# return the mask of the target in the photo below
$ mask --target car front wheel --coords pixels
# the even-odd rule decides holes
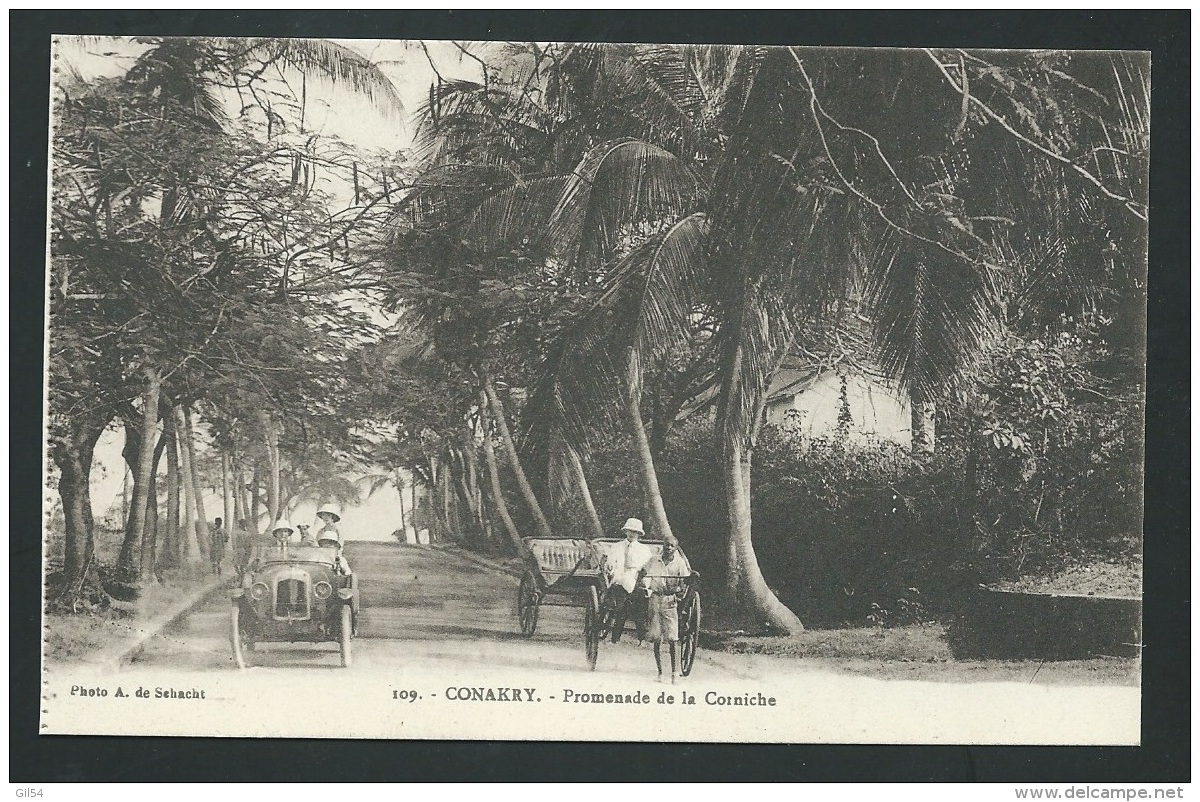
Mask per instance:
[[[351,606],[348,603],[343,605],[341,609],[340,630],[340,642],[341,662],[343,667],[350,667],[352,664],[352,656],[353,618]]]

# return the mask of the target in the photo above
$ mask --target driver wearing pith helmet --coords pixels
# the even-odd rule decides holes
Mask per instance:
[[[287,543],[294,531],[294,529],[290,523],[283,519],[280,519],[272,526],[271,531],[272,535],[281,546]]]

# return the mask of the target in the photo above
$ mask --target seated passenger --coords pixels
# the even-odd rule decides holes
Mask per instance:
[[[317,517],[322,523],[315,536],[317,544],[324,547],[335,547],[337,551],[337,559],[336,563],[338,571],[346,575],[350,574],[351,570],[342,553],[342,540],[337,525],[340,521],[340,509],[334,505],[328,503],[321,506],[317,512]]]
[[[608,597],[614,616],[612,643],[618,642],[622,634],[627,616],[632,606],[639,641],[644,640],[644,618],[645,594],[634,596],[635,601],[631,604],[631,598],[638,583],[640,572],[654,555],[652,549],[638,540],[644,532],[642,521],[636,518],[628,518],[623,528],[626,539],[608,546],[605,553],[605,571],[608,587]]]

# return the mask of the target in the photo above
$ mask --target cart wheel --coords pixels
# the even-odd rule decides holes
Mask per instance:
[[[532,637],[536,630],[538,621],[539,603],[536,581],[531,572],[526,571],[521,577],[517,599],[517,609],[520,628],[522,633],[527,637]]]
[[[695,592],[688,595],[689,602],[685,602],[684,608],[679,611],[680,625],[681,672],[684,677],[689,676],[693,667],[698,643],[701,617],[701,607],[699,594]]]
[[[343,604],[341,609],[340,632],[340,642],[341,662],[343,667],[350,667],[352,664],[352,653],[351,644],[353,633],[352,611],[350,604]]]
[[[585,651],[590,669],[595,671],[598,655],[601,625],[599,598],[595,586],[589,588],[589,594],[585,611],[584,626]]]
[[[234,604],[231,608],[230,631],[230,637],[234,660],[239,669],[247,669],[248,662],[245,653],[252,648],[252,643],[247,636],[240,622],[240,604]]]

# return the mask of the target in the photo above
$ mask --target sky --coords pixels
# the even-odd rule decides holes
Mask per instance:
[[[430,59],[444,79],[479,78],[479,65],[467,58],[452,42],[372,39],[335,39],[330,40],[356,52],[376,64],[395,86],[405,109],[405,117],[399,120],[386,118],[366,100],[355,96],[350,91],[322,80],[310,80],[308,87],[306,126],[315,132],[333,135],[361,147],[396,151],[410,146],[414,127],[411,116],[426,98],[435,76]],[[85,78],[123,75],[146,47],[127,39],[63,36],[56,39],[56,60],[63,66],[70,65]]]
[[[365,99],[357,97],[344,88],[320,79],[307,82],[306,129],[335,136],[358,147],[394,151],[411,147],[414,126],[411,117],[425,99],[435,75],[430,59],[444,79],[479,78],[479,67],[451,42],[433,41],[425,43],[377,39],[348,40],[333,40],[376,63],[397,89],[405,111],[404,119],[388,119]],[[121,76],[147,47],[126,39],[99,37],[59,37],[55,42],[54,62],[59,73],[71,68],[85,79]],[[368,499],[363,491],[363,504],[343,510],[342,535],[348,540],[389,540],[400,525],[400,496],[394,487],[387,486]],[[123,431],[116,427],[103,435],[96,448],[92,480],[93,508],[98,520],[111,511],[120,509],[126,469],[121,453],[124,441]],[[298,506],[293,524],[311,520],[320,501],[315,499]],[[210,519],[222,514],[220,495],[207,494],[205,508]],[[197,448],[205,449],[203,427],[199,427]],[[405,508],[412,510],[412,489],[405,493]],[[47,489],[47,502],[52,505],[57,499],[57,492]],[[236,106],[230,107],[231,116],[236,113]]]

